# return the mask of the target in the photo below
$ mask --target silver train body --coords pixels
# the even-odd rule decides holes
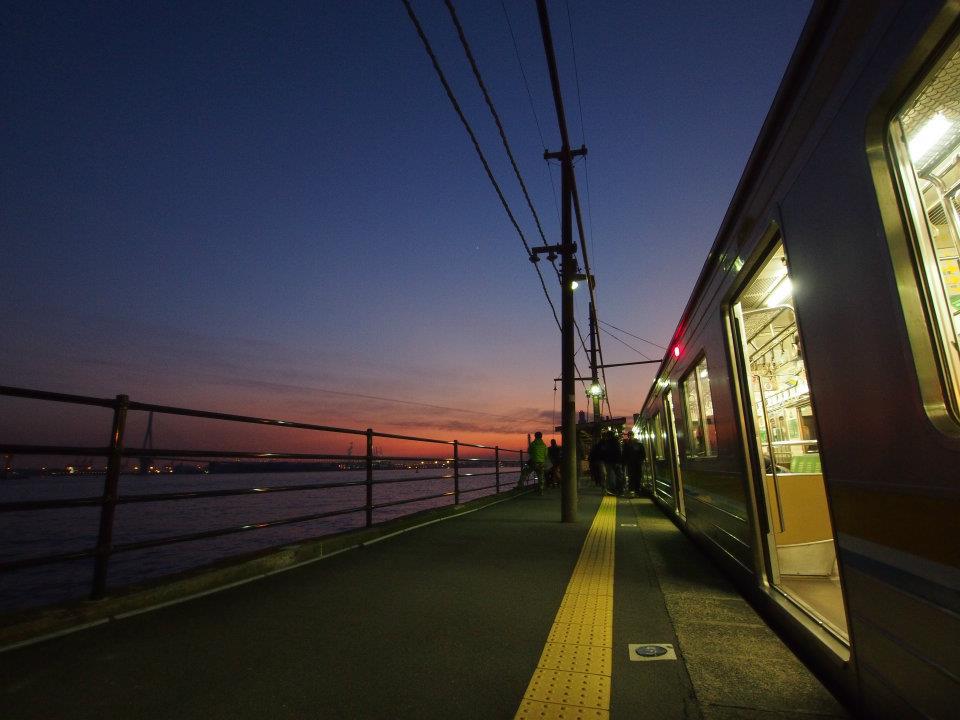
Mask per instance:
[[[746,169],[634,428],[648,449],[642,482],[662,508],[716,559],[834,690],[864,717],[960,718],[960,2],[865,0],[815,4]]]

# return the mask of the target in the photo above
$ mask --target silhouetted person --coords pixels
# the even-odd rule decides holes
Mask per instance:
[[[601,459],[601,440],[593,444],[588,454],[588,461],[590,474],[594,484],[597,487],[604,486],[603,474],[603,465]]]
[[[623,473],[621,448],[616,434],[609,430],[600,441],[600,459],[604,466],[605,482],[605,491],[611,494],[619,494],[623,489]]]
[[[642,474],[642,465],[646,458],[645,449],[643,445],[632,433],[628,433],[625,437],[623,448],[623,459],[627,474],[628,488],[635,493],[639,493]]]
[[[549,484],[553,486],[559,486],[561,474],[562,448],[557,443],[555,439],[551,439],[551,443],[547,450],[549,460],[551,464],[548,474]]]

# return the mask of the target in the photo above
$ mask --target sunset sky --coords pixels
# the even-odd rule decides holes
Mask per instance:
[[[400,0],[329,2],[158,3],[5,3],[0,24],[0,69],[3,91],[0,130],[0,237],[2,241],[0,384],[99,396],[125,393],[140,401],[519,447],[532,430],[550,431],[560,412],[553,381],[560,371],[560,337],[535,274],[438,80]],[[654,2],[569,0],[573,47],[565,2],[551,1],[550,8],[572,140],[590,151],[579,172],[601,320],[666,346],[726,209],[809,10],[808,0]],[[457,9],[551,243],[558,241],[559,172],[548,168],[505,16],[508,11],[544,140],[551,151],[560,145],[534,1],[460,0]],[[530,244],[540,241],[442,1],[416,0],[413,4]],[[656,365],[607,371],[613,414],[628,415],[640,409]],[[0,430],[9,442],[28,442],[53,431],[35,404],[4,401]],[[63,416],[55,437],[67,442],[101,442],[107,426]],[[643,359],[605,333],[601,337],[607,363]],[[155,446],[188,439],[189,431],[158,424]],[[633,337],[620,337],[654,359],[664,351]],[[577,294],[577,315],[586,334],[586,295]],[[330,448],[343,451],[349,440],[337,438]],[[556,278],[548,286],[560,310]]]

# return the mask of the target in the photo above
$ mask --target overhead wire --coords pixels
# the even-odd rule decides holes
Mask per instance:
[[[667,350],[667,348],[646,338],[636,335],[605,321],[598,321],[603,324],[628,336],[642,341],[661,349]]]
[[[504,209],[521,240],[528,258],[531,254],[530,246],[493,174],[489,164],[481,148],[474,132],[460,106],[418,19],[409,0],[402,0],[409,16],[420,38],[443,87],[449,99],[468,134],[480,159],[486,173],[497,194]],[[534,262],[534,267],[540,280],[541,286],[549,304],[558,328],[562,328],[557,312],[538,265]]]
[[[461,23],[451,0],[444,1],[458,34],[460,41],[479,87],[497,128],[504,148],[528,206],[534,218],[536,226],[544,245],[548,244],[538,213],[534,207],[525,183],[523,179],[512,151],[499,115],[494,105],[483,79]]]
[[[655,360],[652,358],[646,354],[623,340],[605,328],[599,328],[605,333],[625,346],[630,349],[637,353],[647,360]]]
[[[506,135],[504,127],[483,79],[461,23],[451,0],[444,0],[472,71],[496,126],[506,153],[528,206],[534,218],[537,229],[544,245],[548,244],[539,216],[533,204]],[[532,99],[521,62],[521,72],[527,89],[528,95],[541,142],[545,149],[542,132],[537,115],[533,107]],[[559,281],[562,275],[554,260],[550,260],[552,266]],[[552,174],[550,174],[551,185],[553,185]],[[511,27],[508,20],[508,25],[513,36]],[[519,51],[517,55],[519,61]]]
[[[544,246],[548,244],[539,216],[534,206],[506,135],[505,129],[487,88],[464,30],[451,0],[445,0],[445,3],[472,71],[496,126],[502,143],[525,199],[533,217]],[[521,70],[540,138],[545,150],[542,132],[533,104],[532,97],[521,62]],[[586,354],[587,348],[579,328],[581,346]],[[559,281],[561,277],[559,268],[551,261]],[[509,16],[506,18],[513,38],[512,28],[509,24]],[[520,53],[517,51],[518,63]]]
[[[569,31],[579,114],[582,144],[586,146],[586,134],[583,114],[582,97],[572,20],[569,4],[569,0],[565,0],[565,6]],[[581,209],[576,185],[574,182],[572,192],[580,242],[584,261],[584,270],[589,276],[591,272],[586,247],[586,242]],[[605,375],[602,345],[598,330],[596,334],[597,353],[600,360],[600,375],[603,386],[606,391],[604,396],[608,411],[612,417],[612,410],[609,400],[609,390]],[[583,156],[584,173],[588,207],[588,218],[590,226],[590,241],[594,242],[592,215],[590,200],[587,158]],[[595,316],[599,314],[597,302],[592,282],[590,284],[590,294]]]
[[[546,152],[547,148],[542,129],[532,96],[532,94],[519,49],[519,47],[505,2],[501,0],[501,5],[509,32],[513,45],[518,65],[526,91],[530,107],[535,123],[543,150]],[[547,163],[547,171],[551,186],[551,197],[554,203],[558,219],[560,216],[560,210],[556,187],[549,163]]]

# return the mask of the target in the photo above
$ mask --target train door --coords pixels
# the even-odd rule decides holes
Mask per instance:
[[[834,534],[820,461],[820,449],[812,398],[802,350],[803,346],[793,305],[792,287],[782,240],[733,303],[732,312],[748,416],[757,477],[762,478],[757,492],[763,503],[759,510],[766,520],[765,553],[769,583],[830,631],[846,641],[848,633],[837,562]]]
[[[671,507],[675,507],[674,499],[672,462],[670,458],[670,444],[668,438],[668,426],[665,406],[662,403],[660,408],[653,418],[652,424],[653,430],[653,469],[654,495]]]
[[[654,485],[654,454],[653,435],[650,422],[646,422],[641,425],[640,437],[644,447],[645,453],[645,459],[642,465],[643,469],[641,483],[643,487],[652,493]]]
[[[664,405],[668,428],[667,432],[668,436],[672,486],[674,497],[674,510],[681,518],[685,518],[685,513],[682,482],[682,477],[679,459],[679,452],[676,428],[676,417],[673,400],[672,392],[668,391],[664,395]]]

